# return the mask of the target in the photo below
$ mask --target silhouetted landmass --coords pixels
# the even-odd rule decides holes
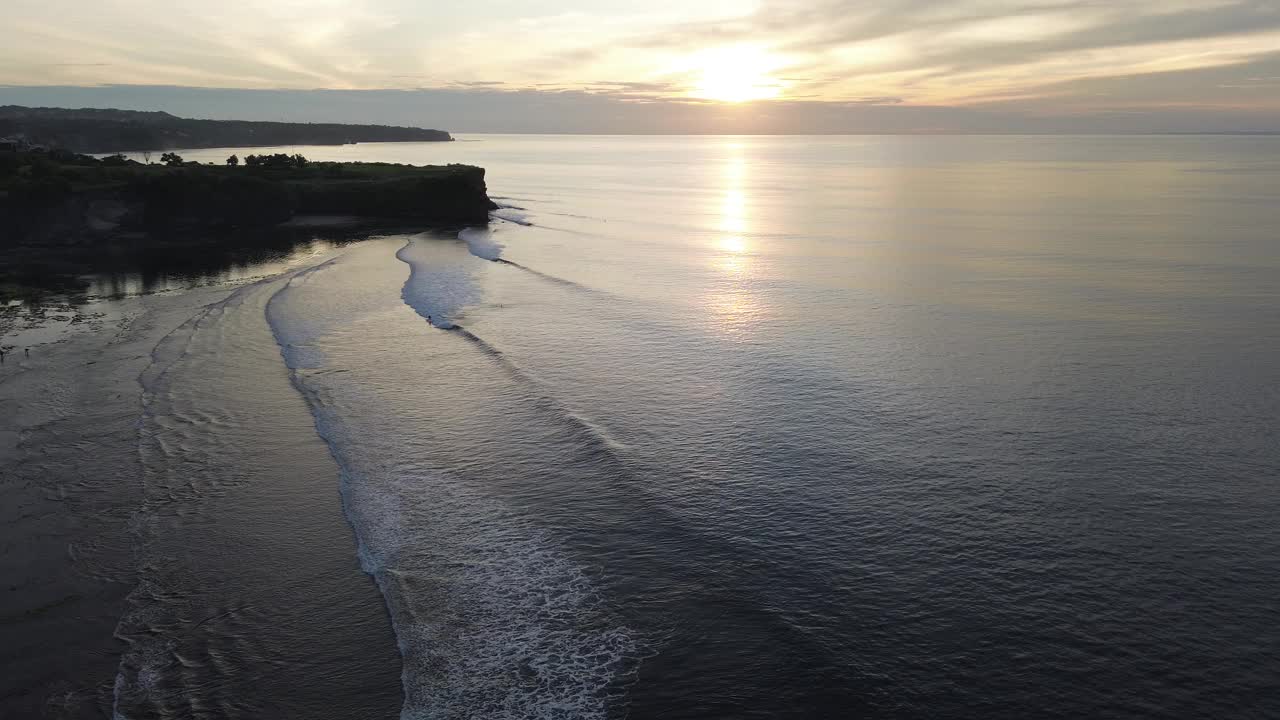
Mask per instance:
[[[8,288],[49,285],[48,277],[63,283],[70,274],[92,271],[95,257],[142,248],[256,243],[269,230],[300,214],[357,216],[373,223],[477,225],[488,221],[488,212],[495,207],[487,195],[483,168],[465,165],[415,166],[378,163],[309,162],[300,155],[248,156],[245,164],[201,165],[167,153],[164,164],[142,164],[119,155],[99,158],[64,151],[0,151],[0,298]]]
[[[362,142],[415,142],[452,141],[450,134],[440,130],[394,126],[186,119],[166,113],[103,109],[32,108],[17,106],[0,106],[0,138],[16,137],[31,143],[83,153],[102,153],[136,151],[157,151],[188,148],[306,145],[335,145]]]

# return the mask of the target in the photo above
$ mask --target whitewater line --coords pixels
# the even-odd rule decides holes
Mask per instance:
[[[584,571],[561,550],[560,541],[494,499],[470,489],[447,472],[382,451],[351,435],[360,413],[347,416],[325,398],[341,389],[325,387],[319,375],[290,361],[290,334],[283,305],[301,287],[296,277],[279,289],[267,302],[267,321],[285,358],[293,385],[309,406],[316,429],[338,466],[343,513],[355,536],[360,567],[379,588],[401,656],[402,720],[435,720],[483,716],[503,720],[542,718],[561,720],[604,720],[609,703],[617,701],[609,689],[638,662],[637,642],[629,629],[612,617]],[[428,523],[415,519],[428,489],[432,515]],[[424,603],[443,602],[444,607],[424,607]],[[435,590],[424,595],[422,589],[429,582]],[[295,337],[301,348],[308,340]]]

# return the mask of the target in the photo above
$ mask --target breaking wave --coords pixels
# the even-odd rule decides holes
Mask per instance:
[[[500,259],[504,245],[496,241],[494,237],[494,231],[488,228],[466,228],[459,233],[459,238],[467,244],[469,252],[477,257],[487,260],[496,261]]]
[[[301,310],[312,305],[312,294],[342,297],[344,274],[325,275],[324,288],[297,282],[286,285],[269,301],[267,315],[297,387],[307,400],[319,432],[340,467],[343,507],[355,531],[361,567],[375,579],[386,601],[403,661],[403,720],[469,718],[603,719],[621,694],[619,681],[634,667],[638,644],[630,631],[608,611],[588,573],[574,562],[556,537],[467,481],[434,467],[403,440],[397,413],[373,402],[353,373],[337,373],[333,358],[289,351],[305,334],[320,339],[323,334],[295,327]],[[409,243],[395,255],[413,268],[401,297],[434,323],[465,332],[448,320],[472,294],[447,263],[423,262]],[[349,324],[347,318],[330,317],[327,322],[336,328]],[[306,360],[323,357],[323,369]]]
[[[446,329],[454,327],[454,320],[464,307],[479,300],[479,291],[468,267],[455,263],[432,263],[424,255],[428,250],[412,240],[397,252],[396,257],[411,267],[411,276],[402,288],[402,300],[436,327]]]

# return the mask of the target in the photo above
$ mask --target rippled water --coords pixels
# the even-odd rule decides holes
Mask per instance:
[[[502,208],[490,228],[380,238],[338,252],[333,261],[273,286],[264,314],[341,474],[341,489],[363,564],[385,595],[403,659],[404,717],[1154,717],[1276,716],[1275,663],[1280,650],[1280,487],[1280,394],[1280,139],[1239,137],[621,138],[477,136],[449,144],[293,148],[311,158],[480,163]],[[194,151],[186,156],[214,160],[231,151]]]

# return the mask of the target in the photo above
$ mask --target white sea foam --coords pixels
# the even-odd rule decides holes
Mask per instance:
[[[411,240],[395,256],[410,266],[411,274],[402,291],[402,300],[437,327],[447,329],[454,327],[454,322],[464,307],[479,301],[479,291],[473,278],[471,268],[456,262],[432,261],[430,246]]]
[[[343,489],[351,516],[361,536],[361,563],[376,579],[388,601],[404,661],[405,720],[448,718],[604,718],[612,682],[636,651],[631,634],[605,613],[588,577],[567,556],[552,537],[529,526],[524,519],[446,476],[404,464],[388,465],[342,453],[351,464],[345,467]],[[323,433],[329,438],[341,437],[343,431],[331,428]]]
[[[513,206],[500,207],[496,210],[491,211],[492,216],[505,221],[531,227],[534,223],[528,219],[528,214],[524,209]]]
[[[318,429],[340,466],[344,508],[356,532],[361,566],[375,578],[386,599],[403,660],[404,720],[465,718],[589,720],[606,717],[620,678],[635,666],[636,641],[596,594],[592,580],[554,536],[467,480],[437,470],[401,437],[401,417],[385,404],[373,403],[350,373],[329,373],[291,364],[295,384],[309,401]],[[410,243],[396,255],[414,269],[402,295],[417,311],[443,323],[468,295],[469,274],[461,284],[439,246]],[[311,302],[310,292],[341,297],[344,282],[334,273],[324,288],[284,287],[268,306],[268,319],[282,345],[299,334],[291,325]]]
[[[466,228],[459,233],[459,238],[466,243],[471,254],[486,260],[494,261],[500,259],[505,246],[496,240],[494,230],[487,228]]]
[[[277,338],[286,361],[290,367],[301,368],[318,368],[323,366],[324,356],[314,343],[324,331],[324,326],[314,321],[307,314],[299,314],[287,323],[281,323]],[[286,287],[296,287],[312,280],[316,274],[334,266],[336,258],[300,272],[289,279]]]

